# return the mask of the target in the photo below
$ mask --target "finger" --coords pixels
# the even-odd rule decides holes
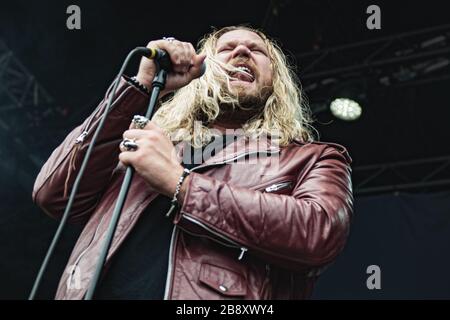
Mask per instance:
[[[128,151],[124,151],[119,154],[119,161],[123,164],[127,166],[132,166],[132,165],[134,161],[135,156],[134,152]]]
[[[124,132],[123,135],[123,139],[128,139],[132,140],[133,139],[137,141],[140,139],[146,140],[148,139],[152,139],[159,136],[165,135],[164,131],[159,127],[155,124],[150,121],[147,124],[143,129],[130,129]]]
[[[189,69],[189,74],[192,78],[193,79],[197,78],[201,76],[203,71],[203,62],[204,62],[206,58],[206,54],[201,54],[194,57],[194,63],[190,70]]]
[[[179,42],[178,44],[177,42],[178,49],[177,53],[179,54],[179,59],[178,59],[176,68],[174,68],[174,71],[181,73],[187,73],[189,70],[191,63],[191,55],[192,55],[189,43],[185,42]]]
[[[196,52],[194,47],[191,43],[187,43],[190,55],[191,61],[190,60],[191,66],[194,62],[194,57],[196,56]]]
[[[177,51],[176,51],[172,53],[169,53],[172,64],[172,71],[176,73],[182,74],[184,71],[184,67],[182,64],[182,58],[181,54]]]
[[[184,71],[183,60],[184,62],[184,44],[177,40],[173,40],[175,41],[169,42],[169,47],[167,51],[169,53],[170,59],[172,63],[172,70],[177,73],[183,73]]]
[[[154,131],[160,133],[164,133],[164,131],[157,125],[156,125],[154,121],[149,121],[146,125],[142,130],[147,130]]]
[[[156,40],[158,41],[153,41],[148,44],[149,49],[150,48],[157,48],[165,51],[169,54],[170,60],[172,64],[172,70],[175,72],[181,73],[182,71],[183,70],[179,67],[181,59],[180,52],[180,47],[182,48],[183,47],[181,42],[177,40],[172,41],[162,40]]]
[[[196,53],[194,46],[190,43],[187,43],[188,48],[187,49],[189,53],[189,59],[190,59],[189,63],[189,67],[187,71],[188,73],[190,69],[191,69],[194,64]]]
[[[185,73],[189,71],[190,67],[192,66],[192,62],[193,58],[195,55],[195,50],[193,50],[193,47],[191,43],[185,42],[184,45],[184,54],[182,63],[184,67],[184,71]]]
[[[173,45],[176,41],[171,42],[163,39],[158,40],[152,41],[148,44],[149,49],[150,48],[160,48],[158,49],[169,51],[171,47],[172,49],[173,47]]]
[[[189,70],[192,64],[192,56],[195,55],[195,51],[193,48],[192,44],[186,42],[182,42],[178,40],[171,41],[171,42],[164,40],[156,40],[158,41],[153,41],[148,44],[148,47],[156,47],[163,50],[167,51],[169,55],[172,65],[172,70],[173,72],[181,74],[189,72]]]
[[[136,139],[142,138],[148,135],[148,133],[141,129],[130,129],[123,132],[123,139],[130,139],[130,140],[134,139],[138,140]]]

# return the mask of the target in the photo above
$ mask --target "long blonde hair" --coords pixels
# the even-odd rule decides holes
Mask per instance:
[[[168,100],[162,104],[153,117],[153,121],[165,131],[175,141],[187,141],[197,147],[207,144],[212,139],[211,130],[206,126],[219,116],[221,103],[234,105],[238,103],[237,97],[229,94],[230,90],[222,90],[224,82],[230,88],[230,76],[228,71],[234,68],[215,59],[217,40],[224,34],[230,31],[244,29],[258,34],[263,40],[267,47],[272,66],[273,78],[272,91],[260,112],[251,118],[243,125],[242,129],[245,134],[254,137],[265,135],[270,136],[272,132],[277,131],[279,146],[286,146],[295,139],[305,142],[314,140],[311,116],[303,98],[299,82],[296,75],[279,46],[261,31],[247,26],[231,26],[216,30],[204,37],[199,43],[199,53],[207,55],[206,61],[207,67],[205,74],[179,90]]]

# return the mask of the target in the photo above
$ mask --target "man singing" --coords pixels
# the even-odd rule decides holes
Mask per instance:
[[[122,77],[104,127],[99,136],[73,204],[70,220],[86,224],[74,248],[58,288],[56,299],[82,299],[89,287],[127,165],[136,170],[94,298],[99,299],[301,299],[310,297],[315,282],[320,274],[336,257],[345,246],[353,209],[350,158],[345,148],[339,145],[314,141],[309,113],[303,102],[299,85],[280,48],[262,32],[248,27],[239,26],[219,29],[202,39],[198,55],[191,44],[170,38],[150,42],[147,47],[167,50],[174,67],[160,96],[164,97],[152,120],[133,116],[145,113],[149,98],[149,90],[156,71],[154,62],[143,57],[136,78]],[[98,107],[82,125],[74,129],[51,155],[37,177],[33,193],[33,200],[51,217],[61,218],[78,169],[106,106],[110,91]],[[201,65],[206,58],[207,71],[201,76]]]

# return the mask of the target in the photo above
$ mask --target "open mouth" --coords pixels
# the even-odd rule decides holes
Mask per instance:
[[[230,72],[231,77],[236,79],[237,80],[251,83],[255,81],[255,76],[253,70],[247,65],[243,64],[240,64],[233,66],[238,70],[234,72]]]

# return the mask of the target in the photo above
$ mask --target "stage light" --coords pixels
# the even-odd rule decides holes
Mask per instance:
[[[353,100],[346,98],[336,98],[331,102],[330,106],[330,110],[333,115],[337,118],[346,121],[352,121],[356,120],[361,116],[362,112],[362,108],[359,103]]]

